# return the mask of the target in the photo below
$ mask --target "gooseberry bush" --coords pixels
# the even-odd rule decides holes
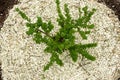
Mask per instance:
[[[97,45],[97,43],[93,43],[81,44],[83,43],[76,44],[75,41],[76,37],[75,39],[74,33],[78,32],[81,37],[83,40],[87,40],[87,35],[90,34],[91,30],[92,29],[94,28],[94,24],[90,24],[90,22],[89,22],[92,16],[96,10],[94,9],[93,9],[90,11],[87,6],[83,7],[82,9],[80,8],[78,9],[79,13],[79,17],[75,20],[76,19],[72,19],[69,9],[67,4],[64,4],[64,10],[65,14],[62,13],[60,6],[60,2],[59,0],[55,0],[58,14],[57,22],[60,27],[59,31],[53,36],[52,37],[50,33],[51,31],[55,26],[54,26],[51,21],[45,22],[44,23],[41,17],[37,17],[37,21],[34,23],[32,23],[31,19],[23,12],[18,8],[16,8],[16,10],[24,20],[27,20],[26,26],[28,27],[28,31],[26,33],[33,36],[33,40],[38,44],[43,43],[47,45],[47,46],[44,51],[51,54],[50,60],[47,65],[44,66],[44,71],[48,70],[50,67],[51,66],[56,62],[58,65],[63,66],[63,62],[60,58],[59,56],[66,50],[70,51],[69,52],[69,55],[75,63],[77,61],[78,57],[78,55],[81,55],[89,60],[94,61],[96,58],[90,54],[87,50],[89,48],[96,47]],[[42,35],[43,34],[45,35]]]

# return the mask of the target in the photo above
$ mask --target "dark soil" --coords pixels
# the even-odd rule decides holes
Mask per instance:
[[[115,12],[115,13],[118,17],[118,18],[120,22],[120,0],[98,0],[98,2],[103,3]]]
[[[9,10],[13,7],[13,5],[18,3],[18,0],[0,0],[0,30],[2,26],[3,26],[4,22],[8,15]]]
[[[1,63],[0,64],[0,80],[4,80],[2,78],[2,74]]]

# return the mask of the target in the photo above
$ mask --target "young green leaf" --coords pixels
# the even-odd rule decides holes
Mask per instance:
[[[54,27],[54,26],[51,22],[50,20],[48,23],[48,32],[50,32]]]
[[[42,26],[42,24],[43,22],[41,17],[37,17],[37,27],[40,28],[38,27]]]
[[[52,66],[54,62],[54,60],[52,60],[45,66],[44,67],[44,71],[49,70],[50,66]]]
[[[76,62],[78,58],[78,52],[76,52],[76,51],[71,49],[70,51],[69,49],[70,55],[71,57],[74,62]]]
[[[45,22],[43,22],[42,18],[38,16],[37,19],[38,20],[34,23],[33,24],[29,18],[28,18],[26,14],[17,8],[16,7],[16,11],[20,14],[23,19],[27,20],[26,26],[28,27],[28,31],[26,32],[28,35],[32,35],[34,41],[38,44],[42,43],[46,44],[46,49],[45,47],[44,52],[52,54],[51,55],[50,60],[46,66],[44,66],[44,71],[48,70],[54,63],[58,64],[59,66],[63,66],[63,62],[60,58],[60,55],[66,50],[68,50],[70,55],[70,56],[74,62],[76,62],[78,58],[78,55],[81,54],[81,55],[89,60],[94,61],[96,58],[90,54],[87,50],[87,49],[92,48],[97,46],[97,43],[88,43],[84,44],[80,43],[79,44],[75,43],[75,41],[76,37],[74,36],[75,32],[79,32],[79,33],[83,40],[85,39],[87,40],[88,33],[89,35],[91,31],[90,30],[94,28],[94,24],[90,24],[89,22],[91,18],[95,11],[95,9],[92,9],[92,11],[89,11],[87,6],[78,9],[79,11],[79,15],[78,19],[72,19],[70,12],[70,11],[67,4],[64,5],[64,10],[65,14],[63,14],[61,9],[60,8],[60,1],[58,0],[56,0],[56,4],[58,16],[57,20],[58,24],[60,27],[59,31],[54,35],[51,35],[51,31],[53,30],[54,26],[51,21]]]
[[[39,31],[38,33],[34,34],[34,38],[33,39],[36,43],[40,44],[43,40],[42,36],[41,35]]]
[[[88,25],[89,30],[90,29],[93,29],[94,28],[94,24],[90,24],[92,25]]]
[[[86,44],[81,44],[79,47],[84,49],[89,48],[96,47],[97,45],[97,43],[90,43]]]
[[[67,22],[70,22],[71,18],[70,12],[69,11],[67,3],[66,5],[65,3],[64,8],[65,14]]]
[[[87,37],[84,31],[79,31],[80,36],[81,34],[82,39],[87,39]]]
[[[31,21],[26,14],[22,12],[19,8],[16,8],[16,10],[21,16],[21,17],[29,22]]]
[[[56,55],[56,63],[61,66],[63,66],[63,62],[62,61],[59,57],[60,56]]]
[[[96,58],[88,53],[87,50],[83,49],[80,49],[79,52],[80,54],[89,60],[93,60],[92,61],[96,60]]]

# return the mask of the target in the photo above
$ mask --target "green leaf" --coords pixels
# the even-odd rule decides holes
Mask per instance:
[[[79,14],[79,18],[83,17],[82,16],[82,13],[81,8],[78,8]]]
[[[31,35],[34,33],[35,33],[35,28],[36,24],[34,23],[27,22],[26,25],[29,29],[30,30],[26,31],[26,34]]]
[[[90,34],[90,31],[85,31],[85,34]]]
[[[84,16],[87,16],[88,12],[88,6],[86,6],[82,9],[84,12]]]
[[[50,20],[48,23],[48,32],[50,32],[54,27],[52,23],[51,22]]]
[[[41,27],[46,33],[47,31],[47,23],[43,23]]]
[[[59,48],[57,48],[56,51],[57,53],[62,54],[63,51]]]
[[[51,54],[52,50],[52,47],[48,46],[47,46],[44,51],[46,52],[50,52]]]
[[[33,39],[36,43],[40,44],[43,40],[41,35],[38,31],[38,33],[34,34],[34,38]]]
[[[56,4],[59,5],[60,3],[60,1],[58,0],[56,0]]]
[[[82,39],[87,39],[87,37],[84,31],[79,31],[80,36],[81,34]]]
[[[27,28],[28,27],[31,27],[32,24],[28,22],[29,23],[26,23]]]
[[[37,25],[38,27],[42,26],[42,22],[43,24],[42,19],[41,17],[37,17]]]
[[[29,22],[31,21],[25,13],[23,12],[18,8],[16,8],[16,10],[21,16],[21,17]]]
[[[92,24],[88,26],[89,29],[93,29],[94,28],[94,24]]]
[[[97,45],[97,43],[90,43],[86,44],[81,44],[79,47],[84,49],[89,48],[96,47]]]
[[[34,28],[30,27],[28,31],[26,31],[26,34],[31,35],[34,33]]]
[[[81,55],[82,53],[82,57],[83,56],[89,60],[93,61],[97,59],[96,58],[88,53],[85,49],[80,49],[79,51]]]
[[[74,50],[69,50],[70,52],[70,56],[71,56],[73,61],[76,62],[78,58],[78,53]]]
[[[58,13],[59,18],[57,18],[57,20],[58,24],[62,27],[64,27],[64,24],[65,18],[62,13],[60,8],[60,4],[59,0],[56,0],[57,11]]]
[[[31,23],[27,22],[26,25],[28,28],[35,28],[36,27],[36,23]]]
[[[83,19],[82,18],[78,18],[78,20],[76,20],[76,25],[75,23],[77,29],[78,25],[80,28],[82,25]]]
[[[44,65],[44,71],[49,70],[50,66],[52,66],[54,61],[50,61],[45,67]]]
[[[62,59],[61,61],[58,57],[56,60],[56,63],[61,66],[63,66],[63,64]]]
[[[60,7],[60,1],[58,0],[56,0],[56,6],[58,15],[57,22],[58,22],[58,26],[60,26],[60,28],[58,32],[55,33],[57,34],[52,35],[50,32],[53,30],[54,26],[51,21],[45,22],[44,23],[41,17],[37,17],[37,21],[34,23],[33,24],[29,18],[28,18],[26,14],[17,8],[16,7],[16,11],[20,14],[22,18],[28,21],[26,24],[28,31],[26,33],[29,35],[33,35],[33,40],[38,44],[42,43],[46,44],[46,49],[45,47],[44,51],[51,54],[50,60],[46,66],[44,66],[44,71],[48,70],[53,64],[54,62],[59,65],[62,66],[63,66],[63,63],[61,58],[60,60],[60,55],[66,50],[68,50],[71,58],[72,58],[73,62],[76,62],[78,58],[79,54],[88,59],[94,61],[96,58],[90,54],[89,53],[87,50],[90,48],[96,47],[97,45],[97,43],[91,43],[81,44],[83,43],[76,44],[75,41],[76,38],[74,34],[76,33],[74,32],[79,32],[79,33],[84,41],[84,39],[87,39],[88,33],[89,35],[91,31],[90,30],[94,28],[94,24],[90,24],[90,20],[95,11],[95,9],[93,9],[90,11],[87,6],[78,9],[79,11],[79,15],[78,19],[72,18],[70,11],[67,4],[64,5],[64,10],[63,14],[62,11]]]
[[[69,11],[67,3],[66,5],[65,3],[64,8],[65,14],[67,22],[70,22],[71,18],[70,12]]]
[[[55,60],[58,65],[63,66],[63,62],[62,61],[57,54],[58,53],[54,53]]]
[[[44,71],[48,70],[51,65],[52,67],[53,63],[54,62],[56,61],[57,64],[61,66],[63,66],[63,64],[62,60],[60,60],[58,55],[56,54],[58,53],[52,52],[52,57],[51,55],[50,62],[44,67]]]

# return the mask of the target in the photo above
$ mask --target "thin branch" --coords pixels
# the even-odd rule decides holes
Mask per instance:
[[[36,30],[40,32],[53,39],[54,38],[47,33],[43,31],[38,29],[39,30]]]

